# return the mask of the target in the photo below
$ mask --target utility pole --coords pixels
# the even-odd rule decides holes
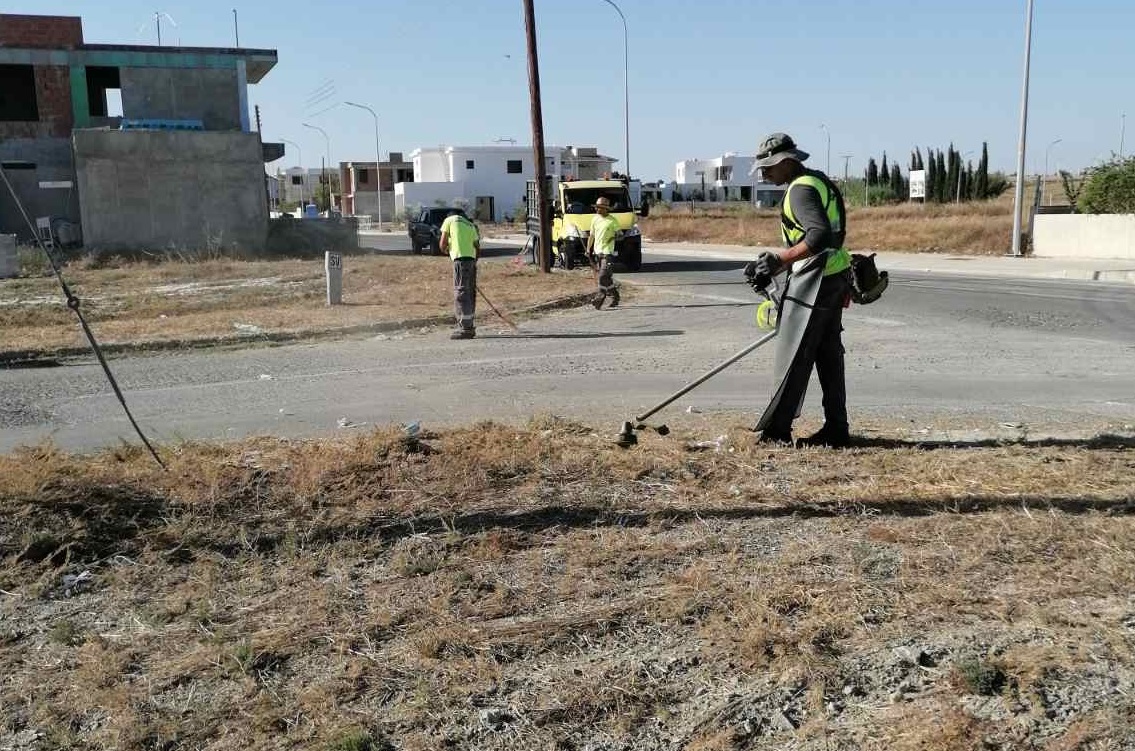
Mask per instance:
[[[235,8],[232,11],[234,24],[235,44],[238,49],[240,47],[239,36],[239,29],[237,11]]]
[[[604,0],[616,10],[622,22],[624,33],[624,111],[625,160],[623,170],[627,176],[631,176],[629,156],[629,64],[628,35],[626,19],[618,5],[612,0]]]
[[[830,132],[825,124],[821,123],[819,127],[824,130],[826,137],[826,165],[825,170],[830,178],[831,170],[831,163],[830,159],[831,155],[831,145]]]
[[[1121,127],[1120,131],[1119,152],[1119,156],[1121,160],[1124,156],[1124,146],[1125,124],[1125,113],[1121,113]]]
[[[849,179],[849,160],[854,156],[850,154],[845,154],[840,156],[845,160],[844,183],[846,187]]]
[[[547,180],[547,171],[542,114],[534,7],[533,0],[523,0],[527,43],[527,57],[529,78],[531,122],[535,163],[536,194],[538,206],[539,227],[538,246],[541,271],[548,274],[551,270],[551,222]],[[528,206],[528,211],[532,211],[532,207]]]
[[[1010,254],[1015,257],[1023,257],[1022,243],[1022,211],[1024,196],[1026,146],[1028,107],[1029,79],[1033,11],[1034,0],[1027,0],[1027,10],[1025,32],[1025,50],[1022,89],[1017,171],[1015,188],[1013,234]]]

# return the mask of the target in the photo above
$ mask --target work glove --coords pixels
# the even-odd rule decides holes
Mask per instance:
[[[754,291],[759,293],[766,289],[771,283],[772,279],[771,275],[759,273],[756,261],[750,261],[744,268],[743,272],[747,283],[751,286]]]
[[[774,277],[782,271],[785,265],[781,259],[777,254],[767,251],[760,254],[753,264],[756,274],[770,277]]]
[[[773,278],[763,273],[757,271],[757,261],[749,261],[745,266],[745,280],[755,293],[760,294],[773,282]]]

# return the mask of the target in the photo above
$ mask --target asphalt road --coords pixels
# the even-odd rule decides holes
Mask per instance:
[[[137,356],[113,360],[112,366],[142,427],[157,440],[240,437],[252,434],[310,436],[417,420],[428,426],[482,420],[521,421],[536,413],[556,413],[615,428],[760,336],[753,323],[755,297],[739,280],[741,263],[648,252],[642,273],[616,276],[635,285],[619,310],[598,312],[587,306],[523,322],[519,334],[483,321],[476,341],[450,342],[444,329],[289,346]],[[1003,424],[1063,428],[1135,425],[1135,287],[1102,283],[897,273],[886,296],[873,306],[853,307],[845,317],[849,393],[853,427],[899,424],[979,430]],[[64,448],[82,450],[136,440],[97,365],[92,362],[49,368],[0,370],[0,451],[50,438]],[[666,409],[659,418],[672,420],[691,405],[706,415],[718,412],[750,418],[767,400],[772,348],[762,348]],[[490,257],[506,258],[519,249],[489,242]],[[819,389],[811,388],[805,416],[819,415]],[[381,238],[379,251],[401,252],[397,238]]]

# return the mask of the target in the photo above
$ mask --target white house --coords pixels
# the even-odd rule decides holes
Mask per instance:
[[[535,177],[533,150],[530,146],[510,145],[478,146],[442,146],[415,149],[408,156],[413,165],[413,181],[394,185],[396,213],[400,214],[418,207],[439,204],[464,206],[479,221],[497,221],[522,209],[527,181]],[[596,148],[550,146],[545,148],[548,173],[558,179],[568,175],[581,179],[595,179],[610,171],[617,159],[599,154]]]
[[[749,175],[756,157],[727,152],[723,156],[707,159],[693,159],[676,162],[674,190],[687,200],[722,201],[738,201],[751,202],[759,206],[772,206],[777,204],[785,191],[782,187],[760,181],[757,173]]]

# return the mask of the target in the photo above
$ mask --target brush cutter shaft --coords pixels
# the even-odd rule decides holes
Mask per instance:
[[[714,376],[775,337],[779,331],[773,330],[715,367],[687,385],[642,415],[636,418],[636,422],[641,422]]]
[[[480,285],[476,285],[477,293],[481,295],[482,299],[486,302],[496,315],[510,327],[514,330],[518,330],[518,326],[508,317],[499,311],[483,291]]]

